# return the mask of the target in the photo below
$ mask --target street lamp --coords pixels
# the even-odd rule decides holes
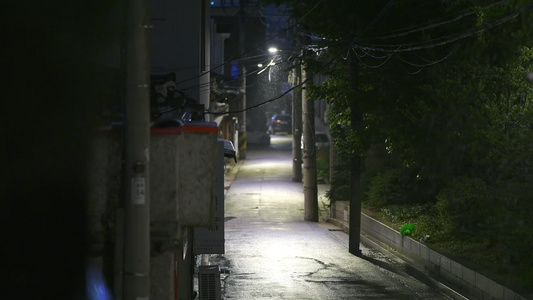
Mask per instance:
[[[268,69],[269,71],[269,81],[271,81],[270,76],[271,78],[271,71],[270,67],[274,66],[276,64],[275,62],[276,56],[274,56],[269,63],[265,66],[262,65],[264,64],[258,64],[258,68],[263,68],[256,74],[260,74],[262,73]],[[270,47],[269,49],[268,47],[268,52],[272,55],[274,55],[281,51],[278,48],[274,47]]]
[[[264,68],[262,69],[261,70],[257,72],[257,74],[261,74],[262,73],[268,69],[272,66],[276,65],[275,64],[274,59],[273,59],[265,66],[261,65],[263,64],[258,64],[259,69],[260,68]]]
[[[271,47],[268,49],[269,53],[274,54],[275,54],[279,51],[281,51],[275,47]]]

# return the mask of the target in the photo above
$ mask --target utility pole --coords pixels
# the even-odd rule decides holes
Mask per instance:
[[[293,96],[292,100],[293,118],[292,117],[293,124],[292,128],[293,128],[292,157],[293,159],[293,182],[302,182],[302,151],[301,147],[302,129],[302,88],[297,88],[293,90],[292,96]],[[293,71],[293,87],[297,86],[302,83],[301,64],[301,60],[298,60]]]
[[[349,187],[350,209],[349,252],[354,255],[360,257],[362,254],[360,247],[361,217],[361,202],[362,194],[361,183],[362,161],[360,153],[354,153],[351,158],[350,165],[350,189]],[[356,101],[352,100],[350,104],[351,120],[351,131],[359,131],[361,126],[362,112],[359,103]],[[350,52],[349,60],[350,76],[350,86],[355,87],[357,83],[357,67],[353,52]]]
[[[303,90],[302,95],[303,127],[304,144],[303,155],[303,163],[304,173],[303,178],[304,200],[304,219],[307,221],[318,222],[318,207],[317,184],[316,157],[316,149],[314,136],[315,134],[315,124],[314,99],[307,97],[308,93],[307,88],[313,84],[312,73],[308,81],[307,77],[308,75],[304,66],[301,71],[302,75]]]
[[[127,0],[126,13],[126,82],[125,151],[125,198],[124,205],[125,209],[124,232],[124,268],[123,272],[124,284],[123,290],[124,300],[130,300],[149,299],[150,293],[150,199],[149,182],[150,106],[149,99],[150,95],[149,56],[149,0]]]
[[[241,112],[239,120],[240,124],[239,133],[239,159],[246,159],[246,150],[247,146],[246,135],[246,108],[247,104],[246,97],[246,69],[245,62],[242,58],[244,57],[245,51],[245,8],[247,4],[247,0],[241,0],[240,3],[239,33],[239,51],[242,56],[240,61],[241,67],[241,92],[242,96],[241,101]]]

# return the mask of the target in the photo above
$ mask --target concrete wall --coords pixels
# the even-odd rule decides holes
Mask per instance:
[[[119,206],[123,179],[122,178],[122,150],[120,137],[109,134],[104,134],[94,137],[91,150],[90,162],[88,164],[88,186],[87,190],[88,194],[87,205],[87,225],[89,232],[89,243],[93,251],[99,252],[103,250],[105,239],[114,217],[114,209]]]
[[[194,226],[209,227],[213,225],[216,202],[213,193],[216,181],[216,175],[218,147],[217,141],[218,129],[215,123],[190,124],[180,128],[153,129],[150,144],[150,219],[151,257],[150,263],[151,279],[151,298],[173,300],[175,293],[175,271],[179,282],[178,295],[180,299],[191,299],[193,282],[192,263],[192,236],[189,228]],[[105,242],[117,238],[117,242],[123,234],[119,231],[120,224],[116,224],[115,215],[121,202],[122,174],[122,139],[118,133],[103,132],[93,140],[88,178],[88,227],[90,239],[91,255],[102,270],[104,263]],[[121,266],[119,262],[115,261],[114,269],[120,270]],[[120,241],[115,246],[120,247]]]
[[[361,228],[363,233],[400,253],[417,264],[421,265],[432,275],[436,277],[441,281],[450,285],[458,292],[470,299],[503,299],[526,300],[526,298],[483,275],[470,269],[430,248],[423,244],[406,236],[402,236],[399,232],[380,222],[362,213],[361,220]],[[338,201],[332,203],[331,210],[331,222],[341,227],[346,231],[350,229],[347,221],[350,216],[345,214],[347,210],[349,214],[349,206],[347,201]]]

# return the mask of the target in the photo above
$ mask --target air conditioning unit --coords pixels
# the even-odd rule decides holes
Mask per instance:
[[[199,300],[221,300],[221,290],[220,269],[218,265],[213,265],[209,266],[199,266],[198,280],[199,284]]]

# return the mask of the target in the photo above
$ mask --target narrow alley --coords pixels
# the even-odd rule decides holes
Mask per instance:
[[[248,150],[247,159],[243,161],[225,196],[225,255],[211,255],[210,263],[219,265],[222,270],[222,299],[386,299],[450,299],[434,287],[422,282],[409,275],[408,268],[400,259],[386,255],[362,245],[363,257],[359,258],[348,253],[348,236],[333,225],[323,222],[316,223],[303,221],[303,196],[301,183],[292,181],[291,139],[285,136],[274,136],[270,148]],[[323,194],[326,190],[322,187],[319,191],[319,204],[322,216],[327,215]]]

